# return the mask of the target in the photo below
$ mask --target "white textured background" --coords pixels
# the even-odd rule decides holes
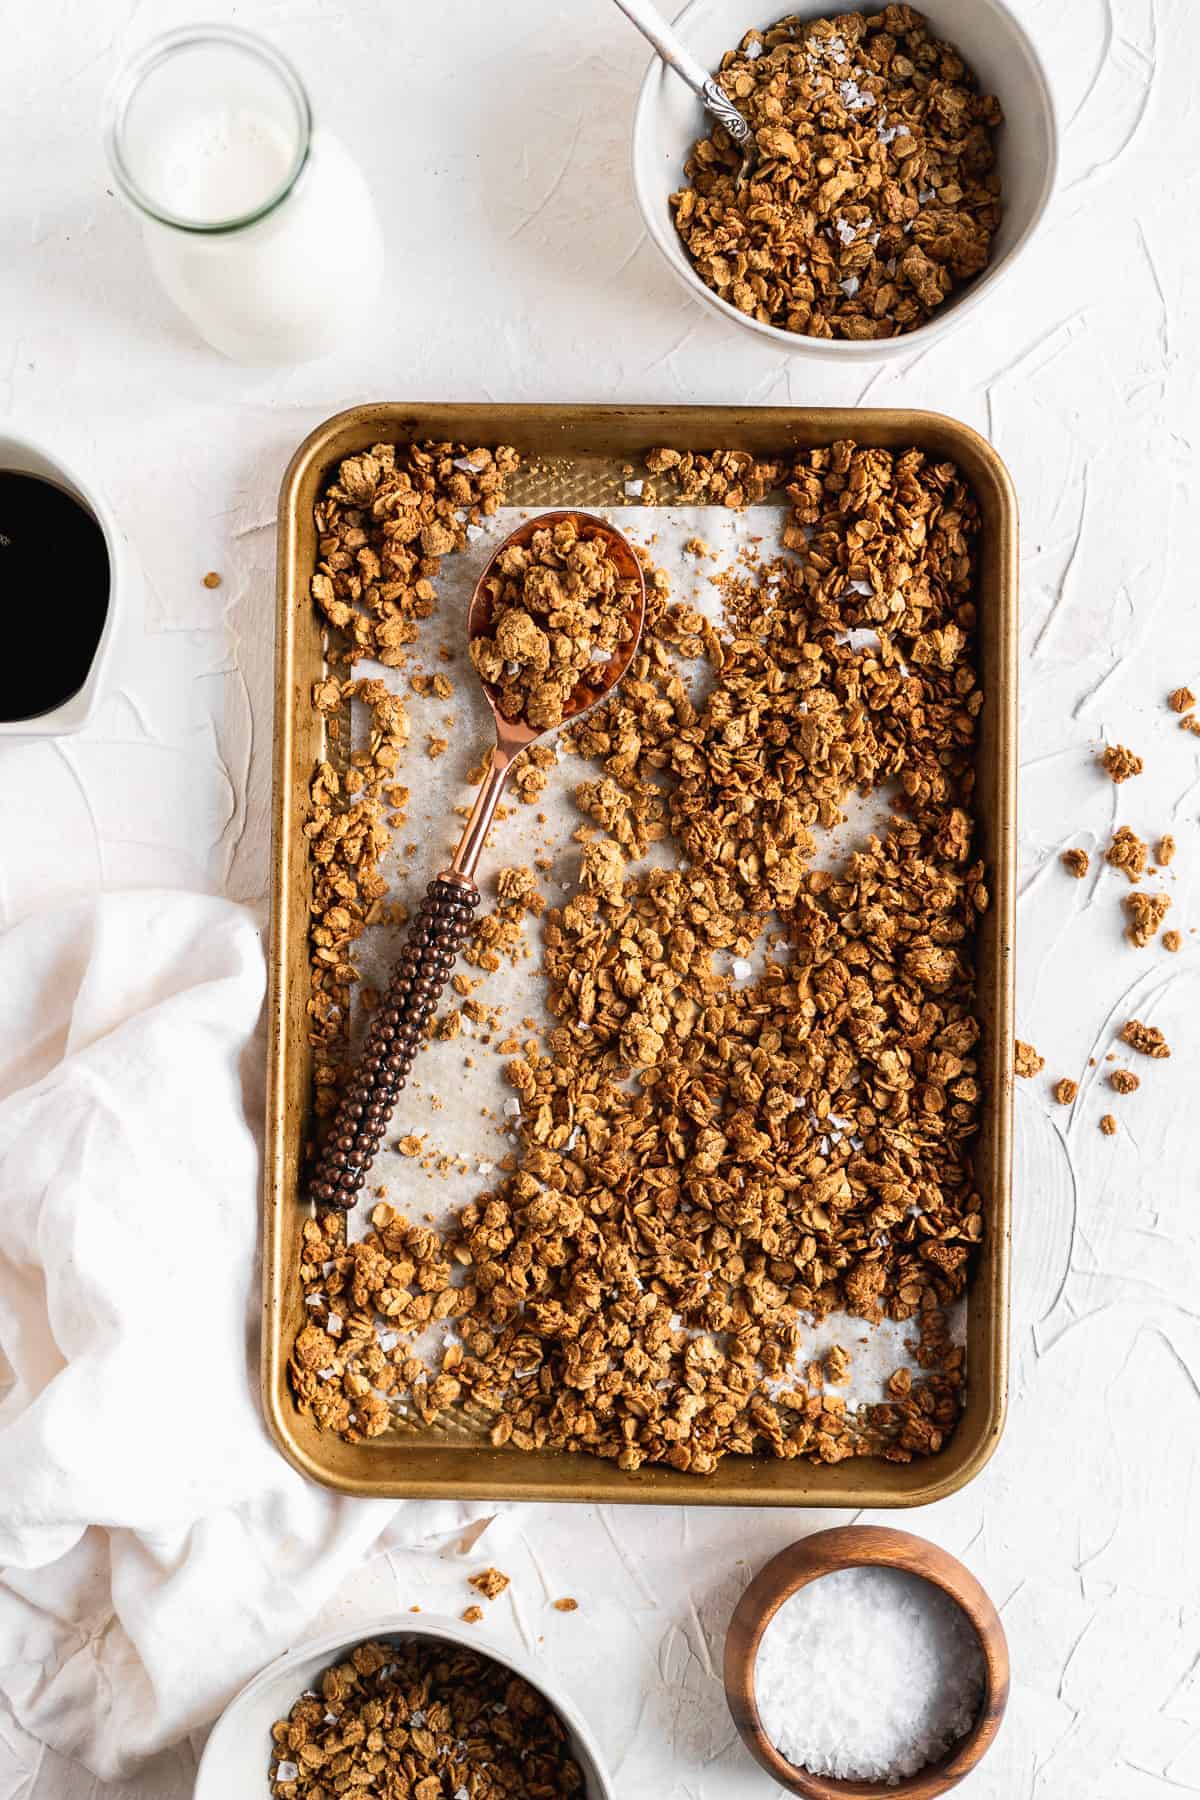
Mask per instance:
[[[1080,1075],[1130,1013],[1160,1023],[1177,1052],[1113,1107],[1121,1134],[1102,1139],[1097,1074],[1070,1115],[1050,1103],[1046,1078],[1018,1093],[1014,1355],[1011,1424],[991,1468],[960,1496],[903,1521],[967,1558],[1001,1606],[1012,1649],[1015,1693],[997,1749],[964,1789],[975,1800],[1144,1800],[1200,1791],[1200,1548],[1195,1491],[1200,1435],[1200,1130],[1196,1122],[1198,937],[1176,959],[1121,944],[1117,873],[1071,883],[1054,864],[1063,846],[1103,847],[1114,820],[1178,836],[1171,924],[1200,924],[1200,741],[1176,730],[1162,697],[1181,680],[1200,688],[1199,531],[1194,443],[1200,327],[1198,9],[1188,0],[1016,0],[1051,65],[1066,133],[1063,182],[1037,247],[963,335],[896,363],[834,370],[746,341],[682,296],[643,239],[626,178],[626,138],[644,48],[607,0],[272,0],[197,8],[267,33],[295,58],[323,115],[359,156],[379,199],[392,256],[389,290],[372,331],[323,364],[277,374],[227,366],[193,339],[152,286],[133,225],[108,192],[96,121],[103,88],[123,50],[190,15],[182,0],[8,0],[0,56],[0,419],[23,419],[100,474],[146,573],[146,622],[116,695],[84,738],[0,750],[0,921],[78,888],[167,883],[262,900],[267,879],[274,495],[289,452],[322,416],[363,398],[898,403],[944,409],[988,431],[1015,475],[1023,510],[1021,1030],[1048,1058],[1047,1075]],[[516,1577],[492,1622],[537,1646],[591,1716],[628,1800],[732,1800],[773,1791],[731,1740],[718,1678],[723,1622],[749,1570],[798,1533],[838,1516],[526,1509],[501,1527],[492,1557]],[[195,1751],[184,1746],[137,1787],[104,1790],[0,1720],[0,1800],[185,1800]],[[462,1568],[410,1556],[366,1569],[330,1617],[398,1602],[462,1606]],[[1091,763],[1106,732],[1145,755],[1146,776],[1115,790]],[[548,1611],[547,1594],[579,1597],[577,1615]]]

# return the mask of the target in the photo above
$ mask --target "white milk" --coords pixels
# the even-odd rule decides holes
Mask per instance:
[[[112,155],[119,179],[140,212],[149,259],[164,289],[207,341],[232,359],[249,363],[293,363],[327,353],[353,334],[380,286],[384,257],[379,224],[366,182],[344,145],[331,132],[310,130],[306,97],[293,73],[253,40],[230,34],[155,45],[133,77],[112,129]]]

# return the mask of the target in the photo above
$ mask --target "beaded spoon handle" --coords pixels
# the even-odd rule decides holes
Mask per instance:
[[[351,1209],[356,1203],[437,1004],[469,930],[481,894],[473,878],[499,801],[518,754],[548,732],[502,715],[494,686],[481,682],[496,724],[496,739],[488,769],[451,862],[429,885],[368,1031],[363,1051],[343,1094],[329,1132],[315,1160],[309,1185],[311,1199],[322,1205]],[[638,648],[645,616],[645,580],[640,562],[626,538],[605,520],[577,511],[554,511],[529,519],[499,545],[476,583],[466,620],[469,641],[487,634],[491,623],[490,577],[501,554],[511,546],[527,544],[535,532],[571,520],[577,531],[602,536],[621,579],[635,583],[629,614],[630,636],[584,685],[577,686],[562,723],[568,723],[607,697],[624,675]]]

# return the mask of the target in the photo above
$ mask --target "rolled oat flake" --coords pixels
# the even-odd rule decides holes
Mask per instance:
[[[763,1728],[786,1761],[813,1774],[860,1781],[899,1781],[944,1758],[977,1721],[984,1692],[985,1664],[982,1649],[965,1613],[935,1584],[901,1570],[864,1565],[838,1570],[808,1583],[783,1603],[765,1629],[754,1665],[755,1696]]]

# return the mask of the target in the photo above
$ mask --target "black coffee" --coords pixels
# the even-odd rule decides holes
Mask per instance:
[[[101,638],[110,601],[110,567],[104,536],[95,518],[74,498],[52,483],[30,474],[0,471],[0,618],[3,622],[4,655],[0,658],[0,721],[33,720],[67,702],[85,683]]]

